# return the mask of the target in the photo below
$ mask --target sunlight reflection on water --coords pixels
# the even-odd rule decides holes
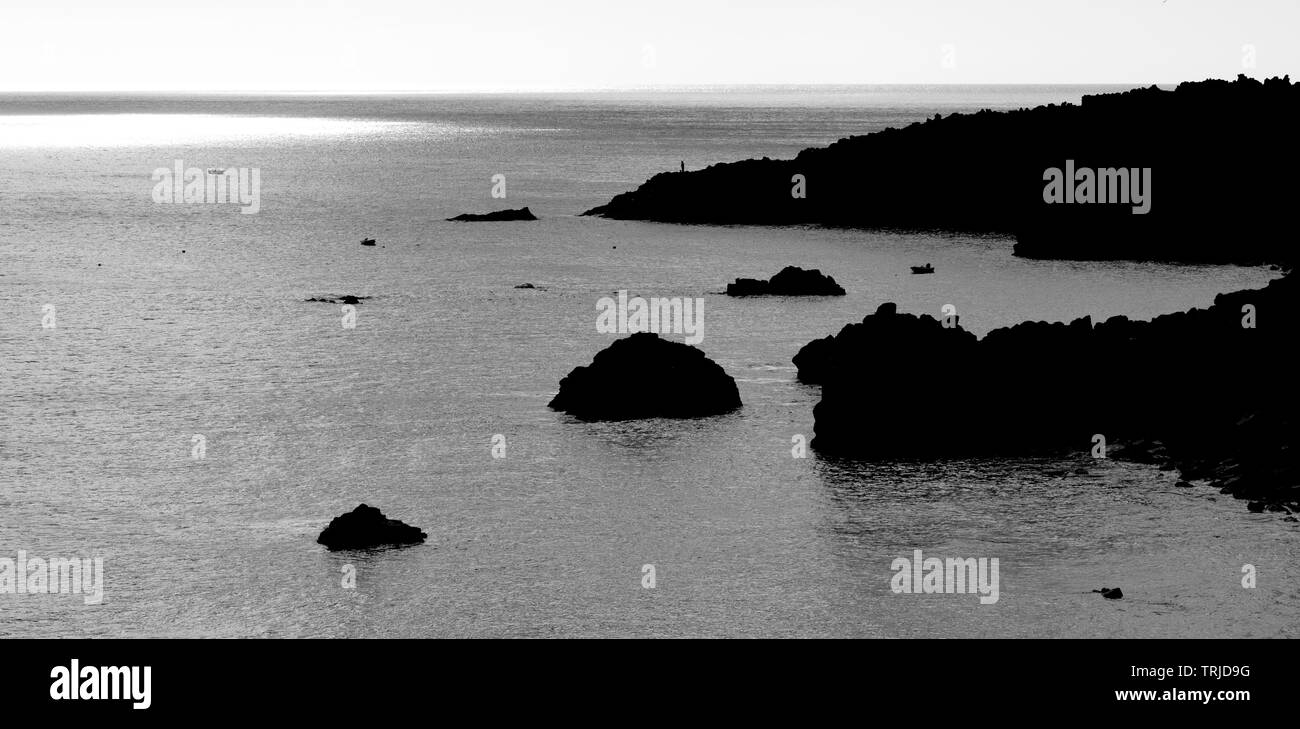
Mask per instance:
[[[246,116],[207,114],[74,114],[70,115],[40,115],[0,116],[0,148],[59,147],[120,147],[234,142],[274,138],[314,138],[348,136],[380,136],[404,133],[419,127],[422,134],[444,135],[484,131],[466,129],[450,124],[428,124],[406,121],[364,120],[333,118]]]

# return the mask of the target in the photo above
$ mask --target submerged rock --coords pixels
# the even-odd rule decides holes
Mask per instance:
[[[560,381],[560,391],[549,404],[550,408],[568,413],[584,420],[621,420],[645,418],[680,418],[708,416],[729,412],[742,406],[735,380],[700,350],[685,344],[662,339],[656,334],[642,332],[616,341],[597,354],[590,365],[576,368]]]
[[[397,520],[386,518],[379,509],[363,503],[350,512],[334,518],[319,536],[317,541],[332,551],[344,549],[360,549],[380,546],[418,544],[427,540],[427,534],[421,530]]]
[[[482,214],[462,214],[446,219],[450,221],[471,222],[529,221],[538,219],[527,206],[522,208],[494,211]]]
[[[843,296],[846,292],[831,276],[822,274],[819,269],[805,270],[798,267],[788,266],[767,281],[752,279],[738,279],[727,286],[726,295],[733,296],[774,295],[781,296]]]

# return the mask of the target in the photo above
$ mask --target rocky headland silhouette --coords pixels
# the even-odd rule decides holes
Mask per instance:
[[[814,449],[825,455],[867,459],[889,459],[1008,456],[1073,452],[1096,455],[1099,435],[1106,455],[1160,464],[1179,470],[1184,480],[1207,480],[1223,492],[1251,501],[1251,511],[1300,511],[1300,426],[1295,417],[1300,388],[1290,353],[1300,338],[1300,321],[1292,314],[1300,304],[1300,280],[1289,274],[1261,288],[1218,295],[1211,307],[1169,314],[1139,322],[1120,315],[1095,324],[1088,316],[1066,323],[1027,322],[989,332],[981,340],[958,323],[898,312],[895,304],[884,304],[860,323],[847,325],[836,335],[809,342],[794,358],[801,382],[822,385],[822,399],[815,407]]]
[[[1298,155],[1294,127],[1300,105],[1300,89],[1286,77],[1261,81],[1239,76],[1235,81],[1215,80],[1182,83],[1171,91],[1153,87],[1083,97],[1081,103],[934,117],[911,125],[843,139],[823,148],[804,149],[793,160],[755,159],[713,165],[699,171],[662,173],[584,214],[611,218],[697,224],[819,225],[845,227],[959,231],[1015,235],[1018,256],[1065,259],[1115,259],[1248,263],[1293,261],[1289,215]],[[1051,169],[1074,173],[1051,189]]]
[[[1287,77],[1258,80],[1240,76],[1234,81],[1211,80],[1082,97],[1082,103],[949,115],[804,150],[791,160],[754,159],[659,175],[584,215],[688,224],[800,225],[987,233],[1015,236],[1015,255],[1055,259],[1270,264],[1289,272],[1264,288],[1219,295],[1212,306],[1138,321],[1119,316],[1095,324],[1088,316],[1068,323],[1026,322],[976,337],[958,321],[902,313],[891,303],[833,336],[808,343],[794,358],[802,382],[821,385],[812,446],[825,457],[896,459],[1103,453],[1179,470],[1181,485],[1204,481],[1244,500],[1252,511],[1300,511],[1300,430],[1293,421],[1300,389],[1288,355],[1300,327],[1291,313],[1300,302],[1290,221],[1298,157],[1293,128],[1300,106],[1300,88]]]

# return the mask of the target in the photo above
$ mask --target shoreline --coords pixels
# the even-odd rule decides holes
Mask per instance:
[[[712,165],[700,170],[663,172],[581,215],[616,219],[712,225],[816,225],[865,229],[934,230],[1015,235],[1018,256],[1054,259],[1286,264],[1296,256],[1272,231],[1289,229],[1290,171],[1300,165],[1300,156],[1289,143],[1291,121],[1300,113],[1300,86],[1287,77],[1256,80],[1240,74],[1235,81],[1210,80],[1181,83],[1172,92],[1153,87],[1084,96],[1081,104],[1054,104],[1008,111],[942,114],[905,126],[842,139],[827,146],[804,149],[791,159],[749,159]],[[1077,164],[1081,169],[1143,169],[1150,186],[1142,214],[1134,215],[1128,204],[1052,204],[1043,183],[1047,171]],[[1239,180],[1251,180],[1249,195],[1242,196]],[[1096,202],[1089,191],[1079,202]]]
[[[1261,288],[1219,294],[1211,307],[1161,315],[1144,322],[1117,316],[1094,324],[1089,316],[1067,323],[1027,322],[992,330],[980,338],[961,328],[959,319],[899,313],[895,304],[884,304],[873,314],[831,336],[809,342],[793,358],[801,382],[822,387],[822,399],[815,407],[814,451],[860,459],[907,457],[934,459],[969,456],[1013,456],[1087,452],[1104,459],[1110,446],[1124,459],[1176,468],[1185,480],[1205,480],[1225,493],[1247,500],[1251,511],[1300,512],[1300,444],[1290,423],[1300,392],[1287,370],[1285,354],[1300,332],[1285,316],[1263,325],[1260,312],[1287,312],[1300,300],[1300,279],[1288,274]],[[979,389],[961,387],[963,381],[979,382]],[[1192,355],[1171,363],[1171,354]]]

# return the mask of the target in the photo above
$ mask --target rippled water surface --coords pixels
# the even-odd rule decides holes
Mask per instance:
[[[965,326],[980,333],[1021,320],[1153,315],[1209,304],[1217,293],[1262,284],[1273,274],[1259,269],[1019,260],[1006,239],[797,229],[709,228],[586,219],[576,215],[661,170],[755,156],[789,157],[803,147],[951,111],[1075,100],[1086,90],[1060,87],[525,96],[97,98],[0,96],[0,367],[0,556],[103,556],[107,574],[105,603],[89,607],[75,595],[0,595],[0,636],[1287,636],[1300,624],[1295,527],[1206,488],[1176,489],[1168,471],[1085,457],[1056,461],[859,464],[791,456],[793,435],[811,436],[818,389],[794,382],[793,353],[890,300],[917,314],[955,305]],[[545,408],[561,377],[612,341],[595,330],[596,300],[622,288],[639,295],[704,297],[704,351],[736,378],[745,407],[732,415],[698,420],[585,424]],[[974,595],[893,595],[890,564],[917,548],[928,556],[1000,558],[1000,601],[981,607]],[[243,216],[235,206],[153,204],[150,174],[179,160],[196,167],[259,167],[262,211]],[[431,533],[425,546],[366,553],[327,553],[314,539],[328,519],[364,501]],[[789,264],[830,271],[850,294],[834,300],[729,299],[717,294],[735,277],[767,277]],[[543,219],[530,223],[454,224],[448,215],[527,205]],[[340,307],[307,297],[363,295],[354,330],[342,327]],[[1077,393],[1103,404],[1114,365]],[[627,372],[627,387],[654,387],[653,371]],[[1240,587],[1244,563],[1258,567],[1258,589]],[[1105,601],[1091,589],[1122,585],[1123,601]],[[507,176],[507,200],[490,197],[494,174]],[[342,567],[356,566],[358,589],[340,588]],[[656,589],[641,587],[642,565],[656,565]],[[192,435],[206,437],[206,458],[191,459]],[[506,436],[506,458],[491,458],[492,435]],[[925,261],[939,272],[914,278],[906,267]],[[57,329],[40,327],[47,304],[56,307]]]

